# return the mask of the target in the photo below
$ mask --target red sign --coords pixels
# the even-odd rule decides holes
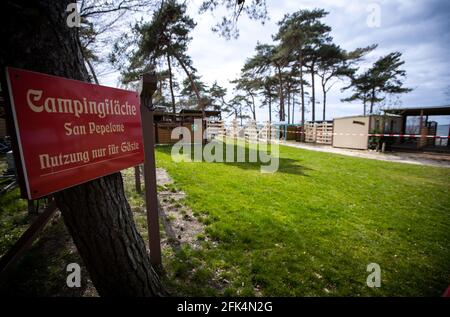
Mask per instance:
[[[30,199],[35,199],[63,189],[83,183],[118,171],[142,163],[144,158],[139,100],[136,92],[106,87],[44,74],[7,67],[7,77],[14,120],[25,178],[27,192]]]

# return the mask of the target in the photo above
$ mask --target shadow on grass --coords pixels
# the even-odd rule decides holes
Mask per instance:
[[[223,162],[219,161],[211,162],[215,164],[222,164],[250,171],[261,171],[262,167],[271,165],[272,161],[278,159],[278,168],[276,168],[276,164],[274,164],[276,173],[292,174],[297,175],[308,176],[305,172],[312,169],[300,165],[298,160],[291,159],[287,158],[279,157],[279,153],[272,153],[274,148],[270,145],[267,146],[267,150],[264,154],[269,160],[263,160],[258,150],[252,149],[247,145],[217,142],[215,143],[210,143],[206,152],[211,154],[211,157],[215,157],[216,151],[221,147],[222,153],[218,152],[218,157],[221,157]],[[176,152],[194,162],[200,162],[199,160],[195,160],[195,153],[205,153],[205,146],[197,144],[190,144]],[[173,147],[172,145],[162,145],[157,147],[157,150],[170,156]],[[201,161],[206,162],[204,155],[202,155]],[[240,159],[238,162],[238,153],[241,153]],[[228,154],[231,159],[227,158],[227,152]]]
[[[15,296],[47,297],[50,296],[83,296],[88,285],[88,274],[74,246],[71,238],[61,218],[57,215],[45,228],[40,237],[26,253],[17,265],[9,271],[8,276],[1,281],[0,286],[0,295]],[[81,287],[69,288],[66,283],[66,278],[70,272],[66,272],[66,266],[70,263],[78,263],[81,267]]]

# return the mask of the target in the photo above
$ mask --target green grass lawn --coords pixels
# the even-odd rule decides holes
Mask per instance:
[[[261,174],[258,163],[224,163],[188,162],[176,163],[171,160],[170,147],[157,147],[157,165],[166,169],[174,179],[176,187],[186,192],[185,202],[207,226],[202,249],[195,250],[186,247],[165,261],[169,275],[180,294],[201,295],[336,296],[440,296],[450,282],[450,169],[427,167],[362,159],[304,150],[281,146],[280,151],[280,169],[275,174]],[[367,265],[374,262],[381,266],[381,288],[373,289],[366,287]],[[211,280],[216,280],[221,286],[212,285]]]
[[[30,218],[27,211],[27,201],[20,199],[20,195],[19,188],[8,192],[0,196],[0,257],[9,249],[28,227]],[[7,167],[5,155],[0,155],[0,174],[1,176]],[[0,182],[0,186],[5,186],[6,183]]]

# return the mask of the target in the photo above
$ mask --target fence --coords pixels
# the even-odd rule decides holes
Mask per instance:
[[[244,128],[244,129],[245,140],[248,142],[253,142],[251,143],[258,142],[259,137],[258,133],[258,129],[256,121],[250,120],[252,121],[248,121],[248,122]]]
[[[212,139],[226,136],[227,132],[223,121],[207,121],[206,126],[206,139],[208,140],[212,140]]]
[[[315,123],[317,124],[316,133],[316,142],[320,144],[326,144],[330,145],[332,144],[333,130],[333,123],[331,122],[324,122],[320,123]]]
[[[307,122],[304,126],[291,124],[269,122],[267,121],[259,123],[253,120],[247,121],[242,127],[235,119],[229,125],[222,121],[217,120],[215,121],[209,120],[204,122],[204,126],[208,129],[206,133],[207,140],[218,139],[222,141],[226,138],[239,139],[252,143],[263,142],[272,143],[270,142],[291,141],[313,143],[327,145],[332,145],[334,136],[336,136],[335,142],[341,136],[360,137],[364,136],[369,137],[381,137],[383,136],[395,138],[415,138],[428,140],[427,144],[433,144],[444,146],[448,144],[450,136],[440,136],[430,135],[428,129],[425,136],[421,135],[381,134],[341,133],[335,132],[333,121],[315,122]],[[198,131],[194,124],[190,123],[159,123],[155,125],[155,143],[172,144],[178,141],[178,137],[174,140],[171,139],[171,133],[174,128],[180,126],[187,128],[191,131],[192,137],[194,131]],[[430,132],[436,133],[435,130]]]
[[[235,139],[239,138],[251,143],[258,142],[271,142],[283,140],[286,141],[301,141],[305,142],[331,145],[333,136],[333,122],[307,122],[304,127],[300,125],[274,123],[268,122],[259,123],[253,120],[249,120],[245,125],[240,126],[237,120],[233,120],[230,124],[226,125],[224,121],[207,121],[206,126],[207,130],[206,137],[209,141],[213,139],[218,139],[226,137]]]
[[[325,144],[332,145],[333,127],[333,122],[309,122],[305,124],[305,142],[312,143]]]
[[[233,120],[227,127],[223,121],[217,122],[212,122],[207,124],[208,132],[207,131],[208,139],[209,140],[219,137],[218,136],[231,138],[235,139],[239,138],[251,143],[260,142],[271,142],[283,140],[288,140],[303,141],[303,127],[298,125],[289,125],[276,123],[272,123],[268,121],[261,123],[259,123],[253,120],[247,121],[246,125],[240,126],[237,120]]]

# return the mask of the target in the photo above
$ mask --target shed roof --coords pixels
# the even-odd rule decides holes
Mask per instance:
[[[183,109],[178,113],[182,114],[197,115],[202,115],[202,110],[192,109]],[[205,110],[204,112],[206,117],[211,116],[217,116],[221,114],[221,111],[213,110]]]
[[[160,115],[169,116],[173,116],[178,117],[176,116],[185,117],[201,117],[202,115],[202,110],[188,109],[183,109],[181,110],[177,113],[170,112],[164,109],[159,108],[154,111],[154,115],[157,115],[162,116]],[[205,110],[204,112],[206,117],[220,116],[221,115],[221,111],[209,110]]]
[[[450,115],[450,105],[445,105],[447,106],[427,107],[416,107],[404,108],[390,109],[386,109],[382,110],[386,113],[407,116],[420,116],[422,111],[423,111],[423,115],[427,116],[436,115]]]
[[[359,115],[347,116],[334,118],[334,120],[347,119],[358,118],[375,117],[387,117],[385,116],[392,117],[400,117],[396,114],[390,113],[386,113],[385,115],[375,114],[363,115]]]

